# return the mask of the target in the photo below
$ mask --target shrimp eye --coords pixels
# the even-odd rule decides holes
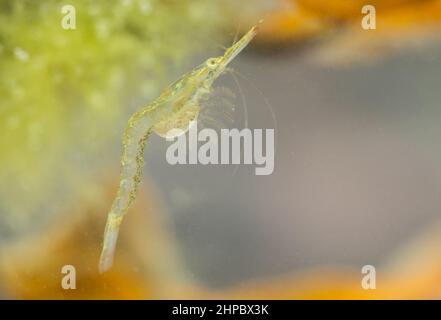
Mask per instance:
[[[209,68],[213,69],[215,68],[217,64],[217,60],[215,58],[211,58],[207,60],[207,63],[206,63]]]

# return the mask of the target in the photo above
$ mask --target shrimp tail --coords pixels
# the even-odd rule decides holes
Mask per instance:
[[[115,251],[118,236],[120,225],[122,221],[122,216],[119,217],[112,213],[110,213],[108,217],[105,229],[104,236],[103,246],[100,258],[99,267],[99,272],[103,273],[109,270],[113,264],[113,259]]]
[[[146,143],[151,131],[151,117],[147,109],[135,114],[129,121],[129,124],[125,131],[122,142],[123,146],[121,175],[119,188],[111,209],[108,215],[105,229],[102,250],[99,265],[99,273],[107,272],[112,266],[120,226],[124,217],[136,196],[139,184],[141,180],[143,163],[143,156]]]

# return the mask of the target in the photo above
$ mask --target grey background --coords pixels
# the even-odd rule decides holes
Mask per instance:
[[[441,197],[440,143],[441,95],[439,76],[441,69],[439,47],[419,52],[402,53],[376,62],[342,68],[325,67],[308,62],[308,51],[286,50],[282,52],[256,53],[249,49],[235,61],[234,68],[253,82],[239,80],[249,108],[249,127],[254,128],[275,128],[263,95],[270,103],[277,117],[275,165],[274,173],[269,176],[254,176],[254,166],[240,166],[235,174],[235,166],[169,165],[165,159],[165,152],[168,145],[156,137],[146,153],[149,172],[162,196],[162,204],[170,219],[170,227],[178,241],[179,249],[191,276],[207,285],[220,287],[251,278],[289,272],[313,266],[343,264],[358,265],[381,263],[386,257],[440,217]],[[238,94],[234,126],[243,127],[243,113],[240,109],[240,92],[227,74],[219,83]]]

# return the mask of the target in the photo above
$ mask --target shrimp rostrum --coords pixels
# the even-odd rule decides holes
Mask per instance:
[[[121,174],[119,188],[115,199],[108,214],[99,266],[99,272],[106,272],[112,265],[120,225],[136,196],[138,186],[141,180],[145,145],[150,134],[154,132],[163,137],[169,136],[173,129],[179,129],[178,132],[186,132],[191,121],[195,120],[199,114],[201,102],[211,90],[213,83],[225,70],[228,64],[244,49],[257,33],[259,27],[255,26],[239,40],[226,50],[223,56],[211,58],[183,76],[171,85],[152,103],[144,107],[132,115],[125,130],[122,140]]]

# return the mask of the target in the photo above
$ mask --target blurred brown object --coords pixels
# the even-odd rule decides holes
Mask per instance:
[[[374,0],[367,3],[362,0],[332,0],[328,1],[316,0],[281,0],[280,9],[275,10],[266,17],[258,40],[261,46],[272,48],[271,47],[296,43],[307,40],[319,40],[320,45],[313,58],[322,62],[343,63],[379,56],[408,47],[414,47],[440,39],[441,15],[441,0]],[[374,6],[376,10],[376,20],[377,28],[373,30],[365,30],[360,26],[363,17],[362,8],[368,4]]]
[[[262,26],[257,39],[260,45],[270,46],[287,44],[310,39],[318,35],[327,31],[331,27],[330,23],[324,20],[306,8],[291,9],[288,7],[287,9],[274,12],[266,18]]]
[[[386,262],[376,267],[376,289],[370,290],[363,289],[361,283],[363,276],[360,268],[340,266],[316,268],[295,274],[263,280],[245,283],[234,287],[220,294],[212,295],[211,298],[234,299],[441,299],[441,257],[439,253],[439,247],[441,243],[441,225],[436,225],[405,245],[395,254],[388,258]]]
[[[98,262],[107,210],[114,196],[115,188],[110,186],[103,196],[92,203],[80,201],[72,206],[73,210],[62,219],[53,222],[47,230],[31,236],[13,245],[1,249],[0,280],[2,287],[10,298],[27,299],[138,299],[161,298],[172,293],[175,287],[181,287],[181,270],[168,235],[164,230],[163,223],[150,188],[144,182],[144,188],[140,192],[140,196],[122,228],[114,265],[110,271],[102,275],[98,273]],[[61,287],[61,281],[64,276],[61,272],[63,265],[73,265],[76,270],[76,290],[66,290]]]
[[[114,266],[110,271],[102,275],[98,273],[98,261],[107,209],[116,189],[110,186],[105,195],[97,200],[81,204],[64,219],[56,222],[43,234],[39,233],[1,250],[0,269],[0,282],[8,297],[20,299],[423,299],[440,297],[441,269],[441,258],[439,254],[439,246],[441,242],[441,226],[434,227],[412,242],[377,268],[377,288],[373,290],[364,290],[361,285],[362,274],[359,268],[340,266],[315,268],[302,272],[241,283],[225,290],[213,290],[201,287],[187,276],[168,232],[154,199],[154,193],[145,183],[136,204],[123,223]],[[76,269],[77,290],[66,290],[61,287],[61,281],[64,276],[61,272],[63,265],[73,265]]]

